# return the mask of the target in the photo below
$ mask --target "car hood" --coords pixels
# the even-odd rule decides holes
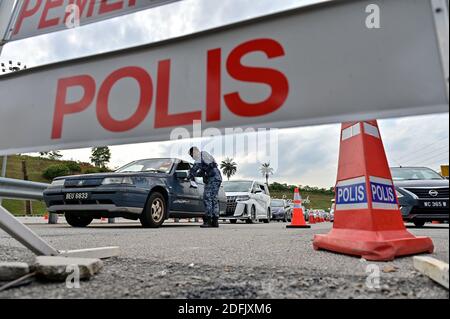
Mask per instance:
[[[139,172],[137,173],[118,173],[113,172],[109,173],[104,173],[86,174],[74,175],[55,178],[55,180],[65,179],[66,180],[81,180],[102,179],[110,177],[126,177],[141,176],[144,174],[147,176],[156,176],[160,177],[162,175],[166,175],[168,174],[158,173]]]
[[[394,181],[394,185],[397,187],[407,188],[422,187],[431,187],[429,188],[437,187],[435,188],[442,187],[449,187],[449,180],[442,179],[444,180],[400,180]]]
[[[284,212],[284,208],[280,207],[271,207],[272,212],[278,213],[279,212]]]

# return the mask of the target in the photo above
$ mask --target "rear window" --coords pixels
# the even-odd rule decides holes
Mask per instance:
[[[271,205],[273,207],[284,207],[284,201],[282,200],[272,200]]]

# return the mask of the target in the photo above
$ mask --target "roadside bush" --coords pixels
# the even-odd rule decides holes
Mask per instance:
[[[82,171],[81,167],[78,163],[74,162],[67,162],[66,165],[68,169],[69,169],[71,173],[80,173]]]
[[[50,166],[46,169],[44,171],[42,175],[42,176],[48,180],[52,180],[57,177],[69,175],[70,174],[70,170],[66,165],[62,164],[56,164]]]

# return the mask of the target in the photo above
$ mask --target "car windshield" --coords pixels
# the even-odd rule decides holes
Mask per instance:
[[[251,188],[253,183],[251,182],[244,181],[242,182],[224,182],[224,184],[223,184],[225,192],[250,192]]]
[[[284,207],[284,201],[282,200],[274,200],[271,202],[271,206],[274,207]]]
[[[148,159],[146,160],[141,160],[133,162],[124,166],[116,171],[117,173],[138,172],[143,172],[166,173],[170,173],[172,167],[175,161],[171,159]]]
[[[434,171],[430,169],[426,168],[393,168],[391,169],[393,180],[439,180],[443,179],[443,177]]]

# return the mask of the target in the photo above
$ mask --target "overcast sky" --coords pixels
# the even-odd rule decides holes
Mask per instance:
[[[185,0],[181,2],[86,26],[73,30],[69,30],[11,43],[5,46],[0,61],[14,60],[24,62],[30,67],[147,43],[233,22],[276,11],[298,6],[303,0]],[[278,166],[272,180],[296,184],[329,187],[334,185],[336,177],[340,124],[302,128],[278,130]],[[449,164],[449,115],[446,113],[427,116],[383,120],[379,122],[390,165],[424,165],[437,170],[441,164]],[[116,146],[112,147],[112,158],[111,167],[118,167],[136,159],[154,157],[170,157],[174,143],[163,142]],[[256,156],[250,156],[241,151],[236,154],[223,154],[233,156],[239,165],[237,178],[261,178],[258,168],[260,164],[255,162]],[[89,161],[90,149],[62,151],[64,158],[85,161]],[[199,141],[184,141],[190,144]]]

